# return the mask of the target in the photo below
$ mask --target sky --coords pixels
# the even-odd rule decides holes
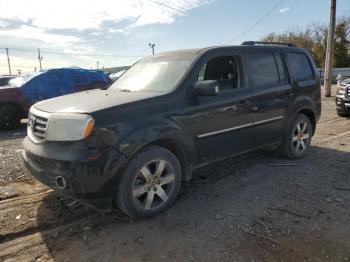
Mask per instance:
[[[13,73],[20,69],[23,73],[32,71],[39,66],[37,49],[40,48],[43,68],[74,66],[89,68],[97,68],[97,60],[100,68],[117,66],[130,65],[143,57],[151,54],[151,49],[148,44],[155,43],[155,53],[171,50],[218,45],[235,45],[247,40],[257,40],[271,32],[281,32],[294,29],[302,29],[312,22],[321,23],[328,23],[330,0],[180,0],[101,0],[97,1],[69,0],[0,0],[0,74],[8,74],[6,53],[4,48],[9,48],[10,59]],[[350,0],[337,0],[337,16],[343,15],[350,12]]]

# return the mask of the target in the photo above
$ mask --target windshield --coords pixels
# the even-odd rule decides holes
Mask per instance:
[[[17,77],[9,81],[9,85],[16,87],[20,87],[22,86],[29,81],[35,77],[45,72],[46,71],[40,71],[42,72],[37,72],[29,74],[23,76]]]
[[[197,55],[195,54],[183,54],[179,55],[170,55],[147,57],[138,62],[123,74],[121,76],[110,88],[115,88],[120,90],[129,92],[138,91],[145,91],[168,92],[173,90],[181,79],[185,74]]]

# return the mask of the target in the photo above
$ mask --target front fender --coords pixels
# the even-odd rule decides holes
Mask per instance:
[[[147,145],[153,143],[164,140],[168,140],[172,141],[184,151],[189,162],[193,163],[195,156],[194,143],[189,139],[190,135],[185,133],[185,131],[174,123],[161,123],[163,124],[158,123],[158,124],[143,128],[135,131],[131,133],[127,136],[121,141],[119,141],[119,151],[129,158],[142,148]]]

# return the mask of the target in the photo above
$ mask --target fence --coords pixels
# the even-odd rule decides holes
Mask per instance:
[[[337,81],[336,77],[340,74],[343,78],[343,79],[348,78],[350,78],[350,68],[333,68],[332,74],[333,82],[334,83],[338,82]],[[324,69],[318,68],[317,69],[318,73],[321,80],[323,81],[324,79]]]

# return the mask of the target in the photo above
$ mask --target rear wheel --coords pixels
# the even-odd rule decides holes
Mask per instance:
[[[18,108],[14,105],[4,105],[0,107],[0,130],[13,130],[19,128],[20,124],[21,116],[21,114]]]
[[[281,153],[285,156],[289,158],[300,158],[306,155],[306,154],[309,149],[313,132],[313,128],[311,123],[309,119],[306,115],[302,114],[298,114],[293,121],[281,146]]]
[[[149,217],[157,214],[169,208],[175,201],[180,189],[182,177],[181,170],[181,166],[176,156],[166,149],[158,146],[149,146],[138,153],[134,156],[121,176],[118,185],[116,195],[116,202],[119,208],[132,217],[137,219]]]

